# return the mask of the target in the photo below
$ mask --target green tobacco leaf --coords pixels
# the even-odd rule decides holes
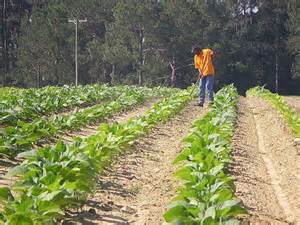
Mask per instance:
[[[209,172],[210,175],[215,176],[219,173],[223,171],[224,167],[223,163],[222,165],[221,163],[220,165],[213,167]]]
[[[224,209],[229,208],[233,206],[237,205],[241,202],[240,201],[239,199],[231,199],[233,200],[228,200],[223,203],[220,208],[220,209]]]
[[[203,220],[204,220],[210,217],[211,218],[214,220],[216,216],[216,210],[215,206],[210,206],[212,207],[207,208],[205,212]]]
[[[185,207],[181,205],[178,205],[170,209],[164,214],[164,219],[165,217],[166,222],[171,222],[181,219],[179,218],[183,218],[187,216],[186,212]]]
[[[174,173],[175,177],[176,177],[182,180],[189,181],[193,181],[194,179],[194,178],[191,174],[192,170],[188,167],[184,167],[180,169],[179,169]]]
[[[9,188],[7,187],[0,187],[0,199],[3,201],[7,201],[5,202],[9,201],[13,201],[14,199],[14,198]]]
[[[26,151],[19,154],[18,153],[18,157],[23,158],[28,158],[36,155],[36,150],[29,150],[31,151]]]
[[[190,153],[190,148],[184,148],[186,149],[182,149],[184,150],[177,156],[173,162],[173,164],[175,164],[181,161],[186,160],[187,160],[189,155],[190,155],[191,151]]]
[[[34,224],[32,220],[28,217],[25,215],[19,214],[15,214],[10,217],[9,221],[6,222],[7,225],[32,225]]]
[[[234,216],[242,214],[246,214],[247,213],[246,210],[239,205],[240,204],[240,200],[238,199],[231,199],[233,200],[228,200],[223,203],[220,207],[221,216],[225,217],[226,216]]]
[[[215,220],[210,217],[207,218],[201,221],[201,225],[220,225],[220,223],[215,221]]]
[[[33,204],[33,199],[31,199],[27,196],[25,195],[27,194],[22,194],[21,197],[21,199],[17,202],[15,206],[16,214],[25,214],[32,211],[31,210],[31,209],[34,203]]]
[[[212,202],[216,202],[220,204],[225,202],[227,200],[232,199],[233,195],[231,190],[227,188],[225,188],[221,186],[219,187],[224,189],[218,190],[218,192],[213,195],[210,200]],[[214,192],[211,188],[211,192],[214,193]]]
[[[59,190],[57,191],[49,192],[45,192],[39,195],[39,198],[44,201],[50,201],[54,199],[52,198],[54,198],[59,194],[62,192]]]
[[[27,172],[27,168],[23,165],[21,163],[21,165],[11,168],[5,176],[6,178],[10,178],[15,176],[18,175],[25,174],[23,173]]]

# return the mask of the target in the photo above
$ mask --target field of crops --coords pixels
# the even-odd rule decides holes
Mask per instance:
[[[245,97],[239,96],[236,89],[233,85],[226,86],[217,92],[213,104],[202,107],[196,106],[197,98],[191,89],[185,90],[170,88],[154,88],[127,86],[88,85],[75,87],[49,87],[34,89],[0,88],[0,224],[18,225],[85,224],[135,224],[148,225],[165,224],[188,225],[273,224],[300,224],[300,139],[300,97],[282,97],[260,87],[250,89]]]

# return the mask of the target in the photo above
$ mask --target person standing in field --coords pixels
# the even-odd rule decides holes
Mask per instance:
[[[205,95],[206,89],[207,89],[209,101],[212,102],[214,98],[214,93],[213,89],[214,83],[214,76],[215,72],[212,60],[214,53],[211,49],[208,48],[202,49],[198,46],[193,47],[193,53],[195,54],[194,59],[194,64],[196,69],[198,69],[200,78],[199,91],[199,101],[198,106],[203,107],[205,100]]]

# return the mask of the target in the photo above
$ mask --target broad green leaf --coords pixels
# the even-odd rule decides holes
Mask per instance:
[[[8,202],[6,201],[13,201],[14,199],[14,198],[9,188],[7,187],[0,187],[0,200]]]
[[[186,208],[181,205],[178,205],[170,209],[164,214],[164,219],[165,217],[166,222],[171,222],[181,219],[179,218],[183,218],[187,216],[185,209]]]
[[[192,175],[191,176],[191,172],[192,172],[190,168],[186,167],[184,167],[176,171],[174,175],[178,178],[186,181],[193,181],[194,179]]]
[[[186,160],[187,160],[189,155],[190,155],[190,149],[188,148],[184,148],[186,149],[182,149],[184,150],[177,156],[173,162],[173,164],[175,164],[181,161]]]
[[[10,217],[9,221],[6,222],[7,225],[34,225],[33,221],[28,217],[25,215],[19,214],[15,214]]]
[[[26,151],[19,154],[18,153],[18,157],[22,158],[26,158],[34,156],[36,154],[36,150],[29,150],[31,151]]]
[[[205,212],[203,220],[204,220],[210,217],[214,220],[216,216],[216,210],[215,206],[212,206],[208,208],[205,210]]]
[[[13,177],[17,175],[21,175],[25,173],[27,171],[27,167],[26,169],[25,165],[21,164],[21,165],[13,167],[14,168],[9,169],[9,170],[5,176],[5,177],[9,178]]]

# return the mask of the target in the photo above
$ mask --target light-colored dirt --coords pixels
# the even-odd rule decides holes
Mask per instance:
[[[294,145],[292,133],[280,116],[269,104],[260,98],[241,98],[240,103],[239,120],[237,124],[237,129],[233,141],[233,163],[231,166],[231,170],[236,180],[236,195],[241,199],[248,210],[250,214],[244,220],[244,224],[260,224],[264,225],[295,224],[299,224],[300,220],[299,173],[299,146]]]
[[[166,124],[163,124],[152,130],[148,136],[139,141],[131,153],[119,157],[115,164],[111,166],[111,170],[107,170],[103,175],[99,177],[99,186],[94,196],[90,197],[82,212],[77,215],[73,213],[63,224],[128,224],[151,225],[162,224],[163,220],[163,214],[175,193],[175,189],[178,184],[172,175],[176,167],[171,164],[182,148],[182,139],[187,135],[194,120],[200,117],[208,110],[194,106],[195,102],[188,105],[179,115]]]
[[[295,109],[298,113],[300,116],[300,96],[287,96],[285,97],[284,98],[286,102],[287,102],[289,106]]]
[[[21,162],[16,160],[14,161],[12,161],[5,158],[0,158],[0,187],[6,186],[10,186],[12,182],[12,179],[7,179],[5,176],[5,175],[9,169],[19,164]]]

